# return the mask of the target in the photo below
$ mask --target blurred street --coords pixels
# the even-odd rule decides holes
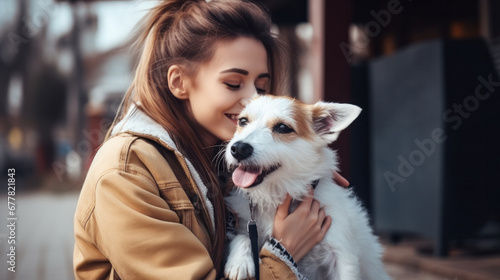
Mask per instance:
[[[17,194],[15,202],[17,219],[15,232],[16,248],[16,263],[15,272],[7,271],[8,266],[7,259],[8,249],[11,245],[7,244],[8,231],[6,226],[0,227],[0,261],[1,265],[0,274],[0,279],[4,280],[61,280],[74,279],[72,268],[72,256],[74,243],[73,232],[73,217],[79,193],[72,192],[63,194],[43,193]],[[3,224],[8,224],[7,219],[8,212],[7,207],[7,198],[4,192],[0,198],[0,219]]]

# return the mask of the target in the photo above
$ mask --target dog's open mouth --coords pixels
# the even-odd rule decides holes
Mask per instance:
[[[237,186],[241,188],[247,188],[254,187],[260,184],[264,179],[268,175],[274,171],[279,168],[279,165],[274,165],[268,168],[264,169],[262,167],[252,166],[247,166],[240,164],[234,171],[232,175],[233,183]]]

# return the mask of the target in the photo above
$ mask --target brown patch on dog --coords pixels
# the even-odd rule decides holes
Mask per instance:
[[[296,122],[297,128],[296,132],[301,138],[309,140],[314,137],[314,132],[312,128],[313,127],[312,118],[311,106],[305,104],[301,102],[296,101],[293,103],[294,107],[293,110],[295,122]]]
[[[296,133],[296,127],[289,122],[283,120],[278,118],[274,118],[276,119],[271,119],[266,122],[266,124],[272,132],[273,138],[274,138],[279,141],[286,142],[291,142],[300,136]],[[273,131],[274,126],[278,125],[278,124],[282,123],[288,126],[294,130],[295,132],[284,134],[276,132]]]
[[[323,112],[323,108],[319,106],[312,106],[312,118],[313,120],[317,119],[321,117],[326,117],[325,113]]]
[[[293,123],[279,119],[272,119],[267,121],[266,125],[272,130],[274,126],[282,123],[292,128],[294,132],[286,134],[277,133],[273,133],[273,137],[279,140],[286,142],[291,142],[299,137],[304,139],[311,140],[314,136],[314,131],[312,125],[311,110],[311,106],[303,103],[293,98],[288,98],[293,100],[291,111],[292,113]]]

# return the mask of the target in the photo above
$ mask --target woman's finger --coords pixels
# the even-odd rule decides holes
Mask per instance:
[[[321,227],[323,225],[326,215],[324,208],[322,208],[319,210],[318,217],[318,223]]]
[[[330,216],[326,216],[323,223],[321,227],[321,240],[323,239],[326,234],[332,223],[332,218]]]
[[[346,179],[341,175],[338,172],[334,171],[334,175],[333,178],[336,183],[341,186],[347,188],[350,184],[348,180]]]
[[[314,200],[314,192],[312,188],[310,188],[307,196],[304,197],[304,198],[298,207],[299,208],[297,209],[302,208],[307,211],[310,211],[312,204]]]
[[[316,200],[314,199],[311,204],[311,213],[315,214],[319,212],[320,210],[320,203]]]

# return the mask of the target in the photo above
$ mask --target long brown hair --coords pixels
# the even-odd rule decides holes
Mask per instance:
[[[221,269],[225,237],[225,208],[222,194],[211,158],[213,155],[210,150],[203,146],[196,132],[200,130],[200,125],[189,115],[186,101],[178,99],[170,92],[167,80],[167,71],[171,65],[182,65],[193,78],[200,64],[211,59],[218,45],[232,41],[241,36],[254,38],[262,43],[267,52],[270,75],[270,92],[280,94],[285,84],[285,67],[283,46],[271,32],[272,22],[267,11],[258,5],[247,1],[217,1],[174,0],[161,2],[150,11],[137,43],[142,46],[142,51],[133,81],[123,100],[122,105],[109,131],[108,136],[116,123],[122,119],[132,103],[136,103],[141,110],[166,129],[182,154],[190,160],[208,188],[214,208],[215,224],[215,234],[211,256],[216,268]]]

